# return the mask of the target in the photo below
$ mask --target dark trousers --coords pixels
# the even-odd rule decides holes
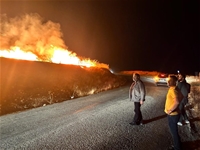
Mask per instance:
[[[138,124],[141,123],[142,123],[143,118],[142,115],[140,108],[141,106],[140,102],[134,102],[135,107],[134,112],[135,110],[135,113],[133,121]]]
[[[179,108],[181,115],[180,113],[180,117],[179,122],[182,122],[184,120],[188,120],[188,119],[185,109],[185,102],[183,101],[179,104]]]
[[[178,126],[177,124],[179,120],[180,116],[181,115],[168,115],[168,123],[170,130],[173,140],[174,144],[174,149],[177,150],[181,150],[181,144],[180,137],[178,131]]]

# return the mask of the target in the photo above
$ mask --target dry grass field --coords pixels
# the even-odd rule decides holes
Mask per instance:
[[[103,68],[86,68],[78,66],[71,65],[57,64],[42,62],[31,61],[10,59],[0,57],[1,83],[0,89],[1,93],[0,100],[0,115],[42,106],[55,103],[73,99],[84,96],[119,87],[126,83],[126,79],[121,76],[117,76],[113,74],[108,70]]]

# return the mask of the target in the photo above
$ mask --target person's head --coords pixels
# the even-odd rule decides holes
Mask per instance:
[[[137,73],[133,73],[133,81],[138,81],[140,79],[140,75]]]
[[[186,77],[186,75],[182,73],[179,73],[178,76],[178,81],[184,81]]]
[[[177,80],[177,77],[175,75],[171,75],[173,76],[170,76],[168,82],[168,86],[176,86],[178,78]]]

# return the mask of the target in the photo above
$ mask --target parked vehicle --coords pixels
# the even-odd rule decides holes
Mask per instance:
[[[169,74],[163,73],[162,73],[158,74],[158,75],[154,77],[154,81],[156,86],[160,85],[164,85],[167,86],[167,82],[169,78]]]

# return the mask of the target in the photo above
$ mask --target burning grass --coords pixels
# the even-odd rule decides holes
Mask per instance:
[[[112,74],[109,70],[104,68],[90,67],[90,68],[71,65],[58,64],[20,60],[9,59],[0,57],[1,66],[1,84],[0,115],[6,114],[27,109],[43,106],[68,100],[97,93],[114,88],[120,87],[126,83],[126,78]]]

